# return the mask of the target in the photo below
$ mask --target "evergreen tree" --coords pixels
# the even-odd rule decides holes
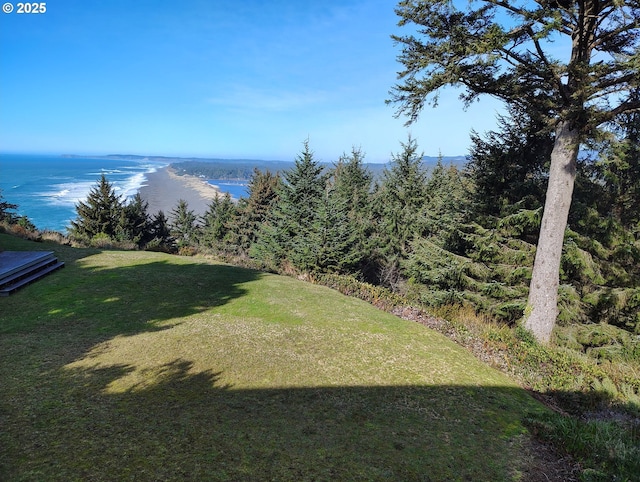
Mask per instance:
[[[402,151],[398,154],[393,154],[390,167],[384,169],[381,184],[373,196],[373,203],[375,235],[373,237],[376,243],[374,255],[378,265],[377,282],[394,290],[402,277],[400,271],[401,261],[407,257],[413,239],[422,236],[424,229],[420,213],[426,200],[426,183],[427,173],[422,162],[423,154],[418,152],[417,141],[409,135],[407,143],[401,143]]]
[[[353,218],[358,216],[356,215],[370,210],[372,181],[372,174],[364,167],[364,155],[360,149],[353,148],[350,155],[343,155],[336,164],[332,173],[333,179],[333,189],[334,195],[346,200],[349,204]]]
[[[625,228],[634,230],[640,236],[640,110],[626,113],[620,117],[617,127],[619,135],[604,153],[603,158],[598,168],[601,177],[605,183],[605,188],[612,207],[611,214]],[[640,87],[632,93],[632,98],[640,102]]]
[[[14,213],[9,212],[17,209],[19,205],[13,204],[3,200],[2,192],[0,189],[0,222],[4,222],[13,223],[16,217]]]
[[[283,180],[278,190],[278,201],[261,232],[253,253],[258,258],[274,266],[280,266],[286,258],[297,270],[306,271],[315,269],[317,245],[313,243],[318,239],[314,232],[318,225],[318,217],[325,192],[328,177],[323,168],[313,157],[308,141],[305,141],[303,152],[296,158],[294,167],[283,174]]]
[[[112,185],[103,174],[99,180],[97,186],[92,188],[87,197],[86,201],[80,201],[76,206],[77,218],[71,222],[71,232],[73,235],[91,238],[98,234],[104,234],[110,238],[114,238],[118,232],[120,224],[123,207],[123,202],[120,197],[116,195],[115,190]]]
[[[151,238],[147,245],[164,251],[172,251],[174,241],[171,235],[171,230],[169,221],[162,210],[160,210],[151,218],[149,229],[149,237]]]
[[[493,96],[513,105],[519,105],[547,120],[554,130],[554,144],[550,157],[549,178],[524,324],[540,341],[549,342],[558,312],[558,288],[563,242],[574,188],[579,146],[600,127],[624,114],[640,110],[640,100],[630,94],[640,86],[640,2],[636,0],[618,1],[578,0],[559,2],[511,2],[492,0],[458,3],[447,0],[402,0],[396,11],[402,25],[415,24],[416,28],[407,36],[392,36],[403,47],[399,59],[405,68],[399,75],[404,82],[393,88],[391,101],[400,104],[398,114],[407,113],[410,122],[415,121],[427,100],[437,106],[438,92],[445,86],[464,87],[462,97],[467,105],[481,95]],[[557,38],[567,39],[565,55],[557,57]]]
[[[358,240],[358,234],[357,227],[352,219],[350,207],[347,198],[337,195],[335,189],[328,186],[320,202],[313,226],[309,233],[309,239],[306,239],[305,247],[311,251],[301,256],[300,264],[308,260],[314,260],[305,270],[310,271],[316,270],[324,272],[352,273],[359,265],[364,255]]]
[[[398,154],[392,155],[392,162],[390,168],[383,171],[382,183],[376,198],[376,208],[383,252],[390,257],[407,255],[410,241],[417,236],[421,236],[424,229],[421,218],[419,214],[426,201],[426,185],[427,173],[423,165],[423,154],[418,152],[417,141],[409,136],[407,143],[401,143],[402,151]]]
[[[240,199],[237,209],[237,213],[230,231],[230,243],[234,245],[239,253],[248,254],[251,248],[256,241],[261,227],[266,220],[277,198],[280,180],[279,175],[273,174],[268,170],[262,172],[255,168],[248,185],[248,197]]]
[[[464,254],[465,246],[460,237],[460,231],[466,223],[473,221],[472,214],[471,198],[473,191],[472,183],[453,165],[446,167],[442,164],[442,159],[439,159],[437,165],[430,174],[426,186],[426,200],[421,212],[424,237],[430,237],[437,238],[439,245],[443,248],[458,254]]]
[[[222,248],[224,238],[229,234],[231,222],[236,213],[236,207],[231,198],[230,193],[226,193],[222,196],[216,195],[215,199],[211,201],[206,212],[203,217],[204,223],[200,232],[201,241],[205,246],[212,247]]]
[[[197,239],[197,224],[196,226],[197,217],[193,211],[189,210],[187,201],[180,199],[178,203],[171,213],[171,223],[170,221],[171,234],[175,239],[179,247],[186,246],[190,246],[195,244]]]
[[[339,210],[346,209],[351,240],[349,255],[345,256],[351,261],[347,264],[357,274],[361,274],[366,279],[374,279],[374,269],[373,253],[375,245],[375,240],[373,236],[372,187],[373,176],[363,164],[364,156],[360,149],[353,148],[350,155],[343,155],[335,165],[332,175],[332,189],[330,193],[331,202],[337,206]]]
[[[473,131],[471,136],[472,144],[467,167],[467,174],[475,185],[474,200],[480,213],[495,216],[511,214],[522,208],[535,209],[543,205],[547,179],[546,169],[553,145],[553,137],[546,124],[542,119],[537,119],[518,106],[511,106],[508,116],[498,116],[499,131],[490,131],[482,137]]]
[[[144,201],[139,193],[138,193],[122,208],[118,232],[118,238],[123,241],[131,241],[140,246],[144,245],[153,238],[151,235],[150,219],[148,213],[148,202]]]

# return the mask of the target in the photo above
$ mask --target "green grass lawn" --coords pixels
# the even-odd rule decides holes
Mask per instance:
[[[545,410],[513,382],[439,334],[322,287],[287,278],[219,264],[200,258],[186,258],[147,252],[102,251],[28,242],[0,234],[0,245],[6,250],[54,250],[67,267],[0,301],[0,481],[137,480],[406,480],[521,480],[536,465],[521,421],[526,413]]]

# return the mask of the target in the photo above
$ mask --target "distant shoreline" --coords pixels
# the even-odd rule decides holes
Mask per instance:
[[[58,157],[66,158],[97,159],[124,160],[160,162],[166,163],[195,161],[198,162],[231,162],[247,164],[262,163],[270,163],[287,162],[282,160],[272,159],[228,158],[210,158],[188,157],[164,156],[148,155],[150,156],[140,155],[121,154],[99,155],[89,155],[63,154]]]
[[[205,180],[192,176],[185,175],[179,176],[169,167],[165,167],[146,175],[147,182],[138,191],[142,199],[148,203],[148,212],[152,217],[161,210],[168,218],[181,199],[187,202],[189,208],[197,215],[205,214],[211,201],[218,195],[222,196],[221,192]]]
[[[164,163],[197,162],[226,163],[232,163],[244,165],[254,165],[267,167],[271,164],[285,163],[286,164],[295,164],[292,160],[286,161],[278,159],[227,158],[185,157],[150,155],[117,154],[101,155],[91,155],[63,154],[58,157],[67,158],[96,159],[121,160],[160,162]],[[459,166],[465,165],[469,159],[468,154],[461,154],[457,155],[441,155],[436,156],[424,155],[421,160],[428,166],[435,165],[439,159],[445,165],[453,164]],[[370,162],[365,160],[365,166],[387,165],[393,161],[390,156],[389,159]],[[320,164],[333,165],[334,161],[330,160],[320,161]]]

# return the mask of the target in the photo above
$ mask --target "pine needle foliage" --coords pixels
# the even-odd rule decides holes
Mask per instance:
[[[144,248],[148,250],[167,252],[173,252],[175,241],[171,234],[171,230],[168,219],[162,210],[161,210],[152,216],[149,225],[149,234],[150,240]]]
[[[270,212],[277,200],[277,196],[280,180],[280,176],[267,170],[261,171],[255,168],[248,184],[248,197],[243,197],[239,200],[235,217],[229,233],[229,243],[237,254],[248,255],[252,247],[256,243],[261,227],[266,221]]]
[[[99,234],[103,234],[110,238],[114,238],[119,230],[124,202],[116,193],[113,185],[109,182],[104,174],[102,174],[97,185],[91,188],[85,201],[79,201],[76,207],[77,218],[71,222],[71,232],[73,236],[88,238],[90,239]]]
[[[148,211],[148,203],[144,201],[139,193],[136,193],[132,199],[128,203],[124,205],[120,215],[120,220],[116,238],[120,241],[129,241],[133,242],[139,247],[143,246],[152,239],[150,231],[150,226],[151,220]]]
[[[318,237],[316,231],[320,224],[319,215],[325,194],[328,175],[321,164],[315,160],[308,141],[304,141],[302,152],[297,157],[293,168],[283,173],[277,192],[278,203],[274,207],[260,231],[253,253],[260,261],[277,269],[287,260],[299,271],[308,272],[316,269],[316,256]]]
[[[416,215],[423,209],[427,196],[426,188],[427,172],[423,164],[423,154],[418,152],[417,140],[409,136],[407,142],[401,142],[402,149],[400,153],[392,155],[392,161],[389,168],[383,171],[381,186],[377,193],[374,201],[379,233],[381,237],[380,245],[383,253],[390,257],[398,256],[403,257],[407,255],[411,241],[424,234],[424,226],[423,219]]]
[[[180,199],[170,214],[170,223],[171,235],[176,241],[179,247],[183,247],[195,245],[197,241],[197,230],[198,232],[197,217],[193,210],[189,209],[188,202],[182,199]]]
[[[341,156],[335,165],[329,181],[331,202],[340,211],[346,212],[349,239],[347,252],[348,260],[339,269],[348,269],[357,276],[367,279],[372,279],[375,264],[374,255],[376,244],[376,239],[373,221],[372,204],[373,175],[364,165],[364,155],[360,149],[354,147],[350,154]]]
[[[0,222],[12,222],[17,214],[10,212],[16,210],[19,206],[4,200],[3,195],[0,189]]]
[[[199,233],[200,244],[206,247],[224,249],[224,242],[225,237],[229,236],[232,228],[231,225],[236,213],[236,207],[231,198],[229,192],[222,195],[217,193],[215,198],[209,204],[207,210],[202,218],[203,223]]]

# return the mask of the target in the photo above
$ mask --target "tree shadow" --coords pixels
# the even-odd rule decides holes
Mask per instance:
[[[118,337],[167,330],[181,323],[191,315],[225,304],[246,294],[244,284],[260,278],[261,272],[190,259],[172,258],[164,254],[144,253],[137,264],[129,262],[136,253],[122,253],[130,260],[127,264],[99,265],[104,259],[97,250],[70,249],[71,256],[65,256],[67,250],[62,246],[56,253],[66,264],[64,269],[4,299],[0,311],[0,381],[4,377],[23,378],[34,384],[41,383],[39,377],[55,373],[67,364],[85,357],[101,344]],[[119,256],[119,252],[110,252],[109,257]]]
[[[240,389],[220,383],[221,371],[195,371],[193,363],[181,358],[163,365],[153,383],[142,383],[121,391],[109,390],[110,384],[135,369],[125,365],[86,369],[58,370],[37,392],[48,401],[31,404],[27,420],[9,416],[6,428],[11,441],[3,454],[0,473],[7,480],[345,480],[555,480],[535,471],[544,470],[527,460],[534,455],[520,424],[522,405],[535,407],[524,390],[510,387],[442,386],[355,386]]]
[[[180,480],[515,480],[520,470],[528,481],[539,467],[527,460],[533,453],[521,423],[523,407],[540,410],[524,390],[508,387],[446,386],[352,386],[243,389],[222,383],[222,369],[201,370],[185,355],[153,368],[150,373],[117,360],[101,365],[71,363],[89,357],[96,345],[121,337],[169,329],[194,314],[227,304],[247,293],[246,284],[258,279],[260,272],[222,265],[144,254],[136,265],[130,252],[126,266],[110,263],[93,251],[69,261],[62,274],[32,286],[3,305],[0,315],[1,348],[0,353],[0,480]],[[116,382],[141,371],[136,383],[125,386]]]
[[[85,256],[77,256],[73,260],[61,255],[60,260],[67,262],[65,269],[18,293],[5,304],[3,314],[15,315],[12,323],[7,323],[5,327],[13,325],[16,330],[47,329],[47,324],[56,331],[63,322],[69,331],[79,330],[78,336],[96,342],[108,337],[167,329],[170,325],[162,324],[168,320],[180,320],[191,315],[227,303],[246,294],[243,284],[259,279],[261,273],[253,270],[199,261],[177,263],[163,255],[149,262],[150,252],[137,264],[110,266],[95,264],[95,251],[88,251]],[[41,313],[46,313],[51,323],[42,318]],[[118,252],[111,252],[111,256],[117,256]]]
[[[77,301],[71,308],[61,307],[63,311],[85,318],[95,317],[111,331],[115,334],[127,334],[150,330],[165,329],[162,325],[164,321],[184,318],[211,308],[223,305],[234,299],[243,296],[246,292],[242,284],[258,279],[261,274],[256,271],[218,264],[195,262],[177,265],[165,259],[136,265],[119,267],[84,266],[85,275],[93,278],[92,283],[86,284],[79,283],[73,291]],[[111,320],[98,316],[107,305]]]

